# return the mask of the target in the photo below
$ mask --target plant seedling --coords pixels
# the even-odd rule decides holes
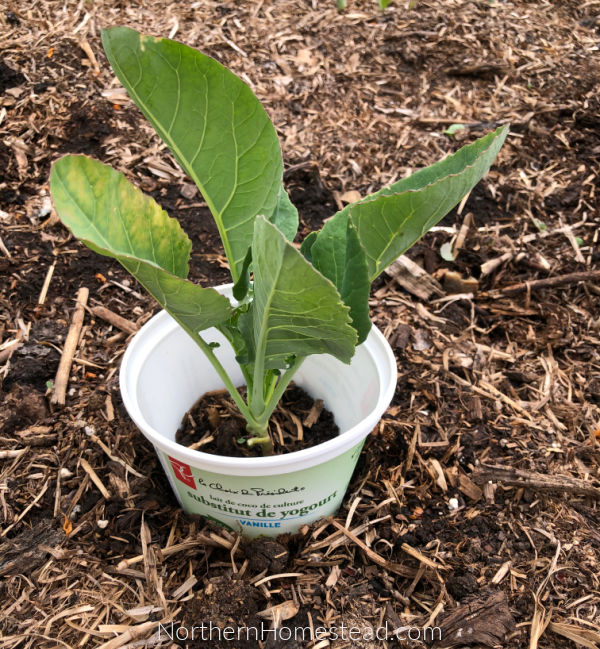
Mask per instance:
[[[448,135],[449,137],[454,138],[457,133],[465,129],[465,126],[462,124],[454,123],[449,126],[443,133],[444,135]]]
[[[379,8],[383,11],[388,7],[392,0],[378,0],[378,4]],[[347,0],[336,0],[337,9],[341,11],[347,8]]]
[[[500,128],[437,163],[345,207],[303,241],[300,251],[292,245],[298,226],[298,214],[283,186],[283,162],[276,132],[262,105],[244,82],[212,58],[175,41],[145,36],[124,26],[103,30],[102,43],[115,74],[202,194],[218,227],[234,284],[235,303],[211,288],[204,288],[187,280],[191,242],[178,223],[116,170],[86,156],[68,155],[55,162],[51,174],[51,193],[61,221],[90,249],[118,260],[200,346],[216,370],[247,423],[249,445],[260,444],[265,454],[273,451],[268,431],[269,418],[303,360],[311,354],[330,354],[348,364],[357,346],[365,340],[371,327],[368,302],[370,283],[445,215],[473,188],[489,169],[505,139],[509,127]],[[217,358],[214,349],[199,332],[215,326],[232,345],[247,385],[247,398],[243,398]]]

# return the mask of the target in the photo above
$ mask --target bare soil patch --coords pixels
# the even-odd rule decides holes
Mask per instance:
[[[246,423],[228,393],[221,390],[203,395],[186,414],[176,435],[176,440],[179,444],[208,453],[236,457],[254,457],[263,455],[260,445],[251,447],[246,444],[251,435],[246,429]],[[324,405],[322,400],[315,400],[297,385],[291,382],[271,418],[269,433],[273,446],[273,454],[278,455],[298,451],[318,445],[336,437],[340,432],[333,415]],[[240,391],[244,398],[246,390],[244,386]]]

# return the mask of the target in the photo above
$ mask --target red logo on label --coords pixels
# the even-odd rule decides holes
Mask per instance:
[[[170,461],[176,478],[185,484],[196,491],[196,487],[190,466],[169,456]]]

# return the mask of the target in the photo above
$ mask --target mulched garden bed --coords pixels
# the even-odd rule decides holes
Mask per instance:
[[[348,0],[348,10],[337,12],[335,0],[75,2],[8,0],[0,12],[3,43],[0,59],[0,597],[0,646],[12,649],[71,647],[202,647],[202,639],[168,640],[157,625],[213,624],[289,628],[345,625],[362,629],[361,640],[330,640],[329,647],[381,647],[383,641],[365,639],[369,628],[441,627],[442,642],[390,641],[388,646],[550,648],[600,646],[600,291],[598,241],[600,126],[599,1],[397,0],[382,14],[374,0]],[[126,416],[118,391],[118,367],[129,337],[157,308],[117,263],[87,251],[58,223],[47,194],[50,163],[65,152],[83,152],[117,166],[181,222],[193,241],[191,280],[210,286],[228,281],[227,266],[205,204],[115,81],[99,44],[101,27],[123,24],[195,45],[244,77],[264,103],[280,134],[286,167],[285,183],[302,216],[300,238],[345,204],[449,153],[500,124],[511,123],[511,135],[486,180],[408,254],[429,275],[417,282],[405,266],[378,278],[371,295],[374,320],[394,346],[398,361],[398,385],[392,405],[366,444],[340,514],[275,541],[252,543],[180,511],[152,448]],[[90,290],[64,406],[52,402],[56,373],[81,287]],[[287,640],[267,635],[263,647],[325,647],[326,643]],[[210,646],[255,647],[259,642],[220,640]],[[451,243],[453,259],[440,250]]]

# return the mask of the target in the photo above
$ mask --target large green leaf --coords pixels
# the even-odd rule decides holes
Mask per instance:
[[[487,172],[499,151],[507,135],[508,127],[502,127],[471,144],[460,149],[457,153],[343,209],[334,216],[332,221],[346,222],[349,216],[357,231],[358,237],[366,255],[370,280],[374,279],[391,263],[408,249],[459,202]],[[319,234],[312,246],[312,252],[321,237],[328,237],[325,227]]]
[[[260,216],[256,219],[253,243],[254,299],[251,310],[256,363],[260,364],[264,358],[266,367],[285,367],[287,358],[291,356],[306,356],[310,354],[329,353],[348,364],[353,355],[357,339],[356,333],[350,324],[348,309],[342,302],[334,285],[314,268],[285,238],[275,226]]]
[[[368,299],[369,299],[370,283],[366,259],[355,228],[347,213],[345,218],[332,219],[325,224],[320,234],[315,240],[308,239],[303,251],[310,255],[313,266],[334,283],[338,290],[344,303],[349,306],[352,323],[358,334],[358,345],[365,340],[371,328]]]
[[[270,220],[285,199],[281,185],[283,169],[280,147],[275,130],[264,109],[249,87],[239,78],[216,61],[194,49],[171,40],[144,36],[129,28],[115,27],[102,31],[103,45],[113,70],[136,104],[151,123],[188,175],[194,180],[208,204],[219,229],[234,281],[238,279],[243,262],[252,240],[255,216],[260,213]],[[294,237],[287,218],[288,227],[283,228],[289,238]]]
[[[55,207],[63,223],[86,245],[98,253],[116,258],[183,327],[195,333],[223,322],[232,315],[229,300],[212,289],[205,289],[187,280],[191,242],[176,220],[169,217],[154,201],[132,185],[125,177],[108,166],[83,156],[68,155],[59,160],[53,165],[50,184]]]

